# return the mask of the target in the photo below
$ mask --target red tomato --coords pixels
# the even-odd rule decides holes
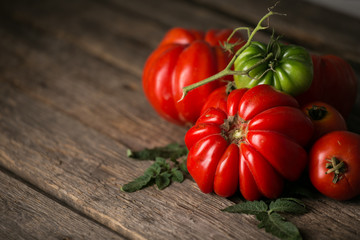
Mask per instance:
[[[314,131],[313,140],[315,140],[327,133],[338,130],[347,130],[347,126],[345,121],[342,115],[333,107],[323,102],[318,101],[309,103],[302,107],[305,114],[310,118],[313,123],[314,127]]]
[[[315,188],[319,190],[323,194],[331,198],[339,200],[348,200],[360,194],[360,135],[347,131],[335,131],[325,135],[315,142],[310,152],[309,173],[310,179]]]
[[[357,91],[357,80],[353,69],[347,62],[339,57],[332,55],[318,56],[314,55],[312,56],[314,71],[314,76],[311,87],[304,93],[296,97],[301,105],[303,105],[315,101],[321,101],[329,104],[334,107],[346,118],[349,114],[356,101]]]
[[[313,126],[311,121],[300,109],[297,101],[291,96],[276,90],[268,85],[259,85],[250,89],[238,89],[231,92],[228,97],[225,111],[218,108],[210,108],[202,114],[194,126],[185,134],[185,143],[189,150],[187,166],[189,172],[203,192],[208,193],[213,191],[217,194],[225,197],[230,196],[239,189],[246,200],[254,200],[264,196],[270,198],[276,198],[281,194],[284,179],[293,181],[299,178],[307,163],[307,154],[303,147],[307,144],[313,133]]]
[[[143,88],[146,96],[151,104],[160,115],[169,121],[181,125],[188,125],[192,124],[196,121],[207,98],[212,92],[212,91],[225,83],[220,80],[215,81],[200,87],[192,91],[180,102],[183,87],[190,85],[209,77],[224,69],[233,55],[223,51],[220,44],[226,41],[232,31],[228,29],[222,30],[211,30],[205,33],[198,31],[179,28],[174,28],[168,32],[156,50],[150,55],[145,64],[143,74]],[[230,42],[242,41],[240,36],[236,33]],[[233,77],[227,77],[226,80],[233,80]]]

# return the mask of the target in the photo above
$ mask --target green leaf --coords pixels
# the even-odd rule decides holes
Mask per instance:
[[[179,166],[180,170],[185,173],[188,173],[186,162],[182,162],[184,163],[180,163]]]
[[[159,163],[155,162],[146,169],[143,175],[128,183],[122,186],[121,190],[125,191],[126,192],[134,192],[139,190],[145,187],[150,184],[151,180],[157,176],[161,173],[161,165],[160,167]]]
[[[267,212],[268,208],[267,204],[263,201],[247,201],[234,205],[230,206],[222,210],[222,211],[234,213],[241,213],[257,215],[262,213]]]
[[[161,166],[167,165],[166,164],[166,159],[162,157],[155,157],[155,162]]]
[[[186,146],[183,146],[176,143],[173,143],[163,147],[157,147],[150,149],[146,149],[139,151],[133,151],[129,149],[127,151],[127,156],[133,158],[133,159],[144,160],[154,160],[158,157],[166,158],[167,159],[169,158],[174,161],[175,160],[183,156],[186,156],[188,152]]]
[[[160,147],[151,149],[147,149],[140,151],[132,151],[128,148],[127,153],[128,157],[141,160],[156,160],[148,169],[146,169],[143,175],[123,186],[121,190],[128,192],[133,192],[141,189],[149,185],[155,183],[160,190],[164,189],[168,186],[174,181],[183,182],[184,178],[184,173],[188,173],[186,166],[186,158],[179,158],[185,156],[186,156],[188,152],[187,148],[176,143],[168,145],[164,147]]]
[[[183,182],[184,178],[184,176],[182,172],[176,168],[174,168],[171,170],[172,176],[172,181],[181,182],[179,183]]]
[[[159,189],[159,190],[163,190],[165,188],[170,185],[171,182],[170,179],[171,174],[166,172],[164,173],[162,173],[156,177],[155,182],[156,184]]]
[[[302,238],[299,231],[295,225],[290,222],[286,221],[282,216],[277,213],[273,212],[273,213],[265,215],[262,215],[263,218],[258,226],[258,227],[263,228],[265,228],[265,231],[281,239],[286,240],[298,240],[302,239]]]
[[[144,174],[149,175],[152,177],[155,177],[160,174],[161,170],[161,166],[159,164],[155,163],[153,164],[147,169],[146,170]]]
[[[302,214],[307,212],[307,210],[303,202],[298,199],[292,198],[281,198],[271,202],[269,207],[270,209],[270,211],[279,212],[289,213]]]
[[[150,183],[152,179],[152,175],[146,174],[143,175],[128,183],[122,186],[121,190],[127,192],[134,192],[141,189]]]

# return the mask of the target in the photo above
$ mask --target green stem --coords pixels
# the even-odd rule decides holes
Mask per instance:
[[[346,164],[335,157],[333,157],[330,159],[326,161],[330,162],[326,164],[326,168],[329,169],[324,173],[327,174],[334,173],[333,182],[335,184],[343,177],[339,176],[343,173],[345,173],[347,170]]]
[[[245,49],[249,47],[256,33],[261,30],[267,29],[270,26],[262,26],[262,23],[272,15],[285,15],[280,13],[269,10],[269,11],[266,15],[262,17],[253,31],[250,31],[250,28],[244,27],[236,28],[229,37],[229,39],[238,31],[243,30],[247,30],[248,34],[248,40],[234,55],[228,64],[223,70],[212,76],[203,80],[183,88],[183,95],[179,101],[183,100],[186,95],[192,90],[196,88],[218,79],[230,75],[248,75],[250,71],[258,66],[272,57],[272,53],[268,54],[266,58],[256,64],[247,70],[245,71],[235,71],[231,70],[231,66],[232,67],[236,59]]]

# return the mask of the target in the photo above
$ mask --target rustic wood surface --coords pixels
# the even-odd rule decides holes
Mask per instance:
[[[175,26],[189,27],[205,30],[211,28],[233,28],[239,26],[253,26],[257,21],[275,1],[245,0],[179,0],[123,1],[119,0],[27,1],[14,0],[0,2],[0,210],[0,239],[249,239],[276,239],[257,227],[257,220],[251,216],[225,213],[220,210],[239,201],[239,197],[225,199],[213,194],[202,194],[189,176],[183,183],[176,183],[161,191],[151,187],[131,194],[120,191],[120,186],[140,175],[151,162],[130,160],[125,154],[128,148],[137,150],[175,142],[182,143],[186,129],[171,124],[161,119],[153,110],[143,95],[141,81],[142,68],[147,57],[157,45],[167,30]],[[271,24],[287,41],[303,45],[313,52],[336,54],[351,62],[359,77],[360,69],[359,20],[312,4],[300,1],[283,1],[279,6],[279,10],[288,14],[285,21],[278,17],[272,19]],[[343,203],[320,196],[305,200],[310,212],[300,216],[286,216],[298,226],[304,239],[360,239],[360,197]],[[348,121],[350,129],[360,133],[360,100],[359,98]],[[261,40],[267,40],[272,32],[263,32],[256,37]]]

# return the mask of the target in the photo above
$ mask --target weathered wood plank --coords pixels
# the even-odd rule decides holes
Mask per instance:
[[[244,24],[230,18],[226,18],[222,15],[217,15],[202,8],[176,1],[162,1],[152,2],[137,0],[133,2],[125,1],[116,2],[104,1],[100,3],[92,1],[77,0],[70,3],[66,3],[62,1],[50,1],[31,3],[14,2],[5,4],[2,8],[3,14],[8,15],[17,20],[51,33],[59,38],[66,40],[110,63],[130,71],[136,75],[141,76],[142,68],[146,58],[157,45],[167,30],[172,27],[179,26],[206,30],[210,28],[232,28]],[[267,40],[269,35],[259,33],[258,39]]]
[[[143,148],[175,141],[182,141],[185,129],[173,125],[165,122],[153,111],[143,95],[140,79],[124,70],[112,66],[72,45],[69,46],[60,40],[39,30],[28,29],[26,25],[12,23],[2,27],[0,31],[2,39],[0,46],[4,50],[0,61],[4,63],[0,67],[3,73],[0,81],[8,81],[40,100],[49,104],[80,120],[96,129],[109,135],[130,147]],[[163,136],[154,142],[154,136]],[[139,134],[139,126],[143,126],[142,132]]]
[[[27,239],[94,239],[124,239],[119,235],[112,231],[74,212],[57,202],[51,199],[18,180],[14,178],[14,176],[6,174],[0,170],[0,239],[14,240]]]
[[[71,29],[71,23],[77,22],[75,18],[62,24],[48,18],[43,19],[45,23],[38,21],[31,21],[22,14],[7,18],[2,24],[0,46],[4,53],[0,56],[1,80],[2,85],[0,101],[1,108],[0,129],[3,134],[0,138],[0,164],[48,193],[127,237],[136,238],[178,238],[191,239],[202,238],[217,239],[225,236],[230,239],[240,238],[245,235],[252,239],[263,239],[270,236],[256,229],[256,221],[251,217],[222,213],[218,210],[233,202],[215,196],[201,194],[194,183],[188,179],[182,184],[176,184],[163,192],[152,188],[133,194],[126,194],[119,191],[119,186],[139,175],[150,164],[143,162],[133,162],[125,157],[126,145],[133,147],[142,147],[167,143],[172,140],[181,141],[185,131],[160,120],[150,109],[140,90],[141,86],[139,76],[142,68],[138,66],[129,72],[124,71],[126,59],[135,63],[143,62],[146,54],[137,55],[131,51],[137,45],[125,44],[126,50],[120,51],[123,46],[116,46],[116,41],[109,37],[101,45],[101,38],[95,35],[104,33],[113,27],[101,29],[103,25],[110,26],[107,20],[94,29],[84,31],[85,36],[82,41],[76,41],[82,36],[79,25]],[[360,218],[356,213],[359,206],[359,201],[333,204],[327,199],[309,201],[310,206],[319,204],[323,216],[315,210],[301,217],[294,218],[300,228],[305,230],[310,239],[329,239],[327,235],[340,239],[356,237],[356,227]],[[331,229],[327,226],[327,219],[337,217],[332,210],[333,205],[339,207],[344,214],[342,222],[330,223]],[[113,57],[104,57],[103,53],[112,50],[118,51],[119,62]],[[314,217],[319,223],[315,230],[312,223]],[[60,31],[56,30],[56,23],[61,25]],[[145,45],[144,49],[150,52],[150,47]],[[80,47],[87,42],[91,43],[85,47]],[[95,51],[100,43],[99,52]],[[88,16],[90,20],[93,13]]]

